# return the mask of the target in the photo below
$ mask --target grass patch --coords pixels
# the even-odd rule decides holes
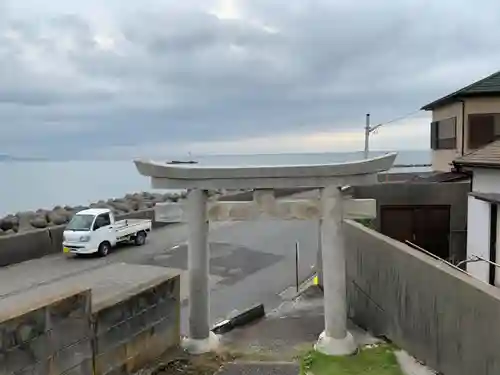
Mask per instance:
[[[302,357],[300,366],[301,370],[300,374],[303,375],[311,374],[316,375],[403,375],[391,346],[387,344],[385,344],[372,348],[361,349],[358,354],[352,356],[342,357],[334,357],[325,355],[314,351],[310,351]]]

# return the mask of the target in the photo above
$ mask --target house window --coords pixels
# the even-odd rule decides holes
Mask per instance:
[[[500,138],[500,114],[472,114],[468,116],[468,149],[477,149]]]
[[[433,150],[448,149],[456,149],[456,117],[452,117],[444,120],[436,121],[431,123],[431,147]]]

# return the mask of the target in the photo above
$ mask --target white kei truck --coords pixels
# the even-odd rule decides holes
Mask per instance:
[[[81,255],[98,253],[101,256],[106,256],[115,245],[124,242],[133,242],[135,245],[140,246],[145,244],[147,235],[151,230],[152,224],[151,220],[143,219],[128,219],[116,221],[113,212],[109,209],[104,209],[97,208],[83,210],[76,213],[67,225],[63,234],[63,252],[71,254]]]

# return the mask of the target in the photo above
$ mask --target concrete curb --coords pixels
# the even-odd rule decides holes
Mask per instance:
[[[265,309],[263,304],[258,304],[236,315],[217,324],[212,328],[212,332],[216,334],[223,334],[227,333],[236,328],[244,326],[262,318],[265,317]]]

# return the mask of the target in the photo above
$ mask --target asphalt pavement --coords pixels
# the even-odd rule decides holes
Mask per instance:
[[[262,302],[268,310],[278,305],[281,300],[278,293],[295,284],[295,243],[299,243],[299,281],[305,280],[311,273],[316,257],[318,224],[314,222],[290,221],[260,221],[254,222],[212,224],[209,236],[210,247],[211,301],[211,316],[212,324],[218,322],[232,312],[245,309]],[[172,225],[152,232],[145,247],[123,246],[116,249],[105,258],[73,258],[63,254],[50,256],[3,268],[0,272],[0,299],[30,290],[35,287],[52,283],[64,283],[65,278],[85,274],[113,263],[141,264],[165,267],[167,272],[181,273],[181,296],[184,300],[182,328],[183,333],[187,333],[187,248],[186,244],[187,230],[186,225]]]

